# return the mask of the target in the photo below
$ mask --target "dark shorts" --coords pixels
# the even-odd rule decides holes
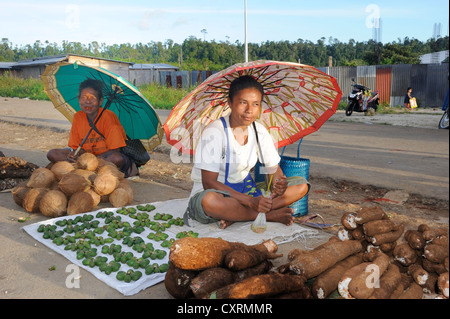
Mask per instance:
[[[226,197],[230,197],[229,192],[225,191],[221,191],[213,189],[209,189],[197,193],[192,196],[189,200],[188,206],[183,217],[185,225],[189,225],[188,220],[190,218],[196,220],[201,223],[206,224],[211,223],[218,222],[218,220],[207,215],[204,211],[201,203],[204,196],[209,192],[215,192],[221,194]],[[309,182],[304,178],[300,176],[295,176],[291,177],[287,177],[288,186],[307,184],[308,186],[308,194],[311,186]],[[256,184],[258,189],[263,189],[267,188],[266,182],[260,182]]]

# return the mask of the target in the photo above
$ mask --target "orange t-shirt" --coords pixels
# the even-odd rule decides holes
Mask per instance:
[[[99,155],[109,150],[116,149],[126,146],[125,139],[126,141],[126,134],[116,114],[110,110],[106,109],[96,124],[97,130],[103,134],[105,138],[101,136],[94,130],[92,130],[82,147],[85,151],[95,155]],[[87,115],[82,111],[78,111],[74,116],[70,135],[69,137],[68,146],[76,150],[91,128],[87,119]],[[103,108],[99,107],[99,116],[103,109]]]

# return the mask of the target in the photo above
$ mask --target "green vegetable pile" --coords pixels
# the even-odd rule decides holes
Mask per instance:
[[[65,251],[73,252],[76,259],[81,261],[83,265],[91,268],[98,267],[99,270],[107,275],[113,275],[116,279],[127,283],[134,282],[142,278],[143,274],[148,275],[167,272],[169,264],[163,262],[176,239],[188,236],[197,238],[198,234],[192,231],[178,232],[174,239],[164,231],[174,226],[184,226],[183,218],[175,218],[169,213],[160,213],[150,214],[156,207],[149,204],[134,207],[123,207],[114,211],[100,211],[95,214],[87,213],[60,219],[53,224],[40,224],[37,229],[44,239],[50,240],[57,246],[63,246]],[[139,235],[145,232],[149,234],[143,238]],[[161,247],[155,247],[154,244]]]

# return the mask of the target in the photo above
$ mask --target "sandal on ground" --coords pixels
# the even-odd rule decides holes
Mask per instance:
[[[315,228],[322,229],[326,229],[335,226],[335,224],[327,224],[322,216],[318,214],[312,214],[314,215],[300,217],[296,217],[293,222],[303,225]],[[323,223],[314,223],[310,221],[316,218],[320,218],[322,222]]]

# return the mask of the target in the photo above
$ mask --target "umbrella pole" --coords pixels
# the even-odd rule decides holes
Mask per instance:
[[[114,94],[108,98],[107,102],[105,105],[105,106],[100,114],[97,118],[93,125],[87,134],[78,147],[74,153],[74,156],[77,156],[82,147],[86,141],[88,137],[94,128],[96,124],[102,115],[105,110],[109,107],[115,97],[115,93],[117,92],[114,92]]]

